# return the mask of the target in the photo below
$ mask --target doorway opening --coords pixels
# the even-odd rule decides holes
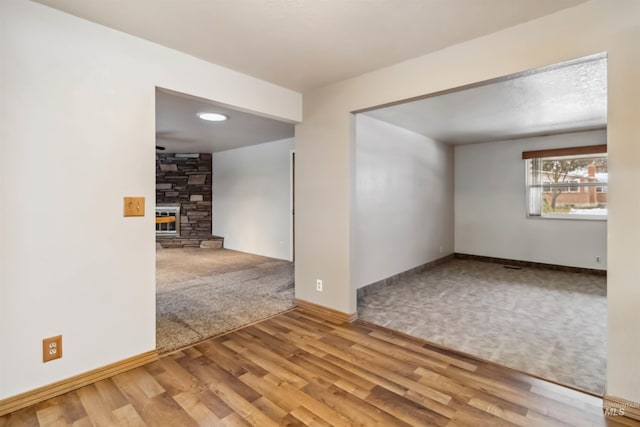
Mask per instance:
[[[290,152],[293,148],[293,124],[237,110],[226,105],[157,87],[156,93],[156,346],[160,353],[172,351],[285,311],[293,307],[294,275],[291,248],[291,173]],[[218,114],[222,121],[208,121],[201,118],[204,113]]]
[[[606,167],[607,116],[607,59],[604,53],[471,86],[356,113],[355,255],[359,318],[423,338],[437,344],[598,395],[603,395],[606,370],[606,192],[610,185]],[[527,161],[530,156],[542,159],[537,162]]]

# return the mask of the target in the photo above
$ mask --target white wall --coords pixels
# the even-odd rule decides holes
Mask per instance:
[[[640,288],[637,284],[637,267],[640,263],[640,227],[636,218],[640,208],[637,184],[640,180],[640,121],[636,118],[640,96],[640,50],[637,46],[640,35],[640,3],[636,0],[603,1],[594,0],[538,19],[379,70],[304,93],[304,120],[296,129],[296,297],[348,313],[356,313],[355,244],[355,152],[353,112],[389,103],[602,52],[608,52],[608,151],[610,182],[609,186],[608,249],[608,356],[607,393],[640,403],[640,366],[637,362],[640,345]],[[315,278],[324,278],[324,292],[315,291]]]
[[[606,269],[607,261],[607,222],[599,220],[526,218],[525,161],[520,158],[523,151],[591,145],[606,144],[606,131],[596,131],[459,146],[455,146],[455,251],[460,253],[596,269]],[[602,258],[600,264],[595,261],[596,257]]]
[[[294,146],[293,138],[214,153],[213,162],[213,234],[225,237],[224,244],[226,248],[281,259],[291,260],[291,237],[292,233],[291,212],[291,184],[290,153]]]
[[[5,397],[154,348],[153,219],[121,219],[122,195],[147,195],[147,209],[153,208],[154,180],[154,91],[156,85],[275,117],[297,121],[301,114],[298,94],[24,0],[0,1],[0,59],[2,63],[0,110],[0,321],[0,398]],[[356,312],[355,283],[352,279],[352,233],[355,177],[352,115],[354,111],[600,52],[608,51],[608,143],[609,149],[608,292],[609,315],[607,393],[640,403],[640,288],[637,284],[640,197],[636,197],[640,180],[640,123],[637,119],[637,101],[640,97],[640,21],[640,3],[635,0],[593,1],[517,26],[304,94],[304,124],[296,126],[296,296],[343,312]],[[40,359],[40,339],[59,332],[65,334],[65,358],[42,366]],[[44,222],[40,211],[47,204],[56,209]],[[316,277],[324,277],[324,293],[314,290]],[[115,345],[96,347],[94,338],[100,337]],[[63,194],[49,192],[61,183],[68,184]],[[44,225],[55,222],[64,232]],[[84,155],[85,163],[74,161]]]
[[[0,122],[3,126],[0,141],[0,290],[0,399],[155,349],[155,244],[153,214],[142,218],[122,218],[123,196],[146,196],[146,212],[153,212],[155,195],[155,86],[159,86],[290,121],[300,120],[302,99],[299,94],[25,0],[4,0],[0,2],[0,57],[2,61]],[[62,333],[64,358],[43,365],[41,358],[41,339]]]
[[[356,118],[356,154],[355,219],[354,264],[355,284],[358,288],[453,253],[454,233],[453,181],[454,177],[453,148],[412,131],[360,114]]]

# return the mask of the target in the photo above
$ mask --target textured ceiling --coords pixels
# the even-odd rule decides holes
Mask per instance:
[[[512,76],[487,84],[373,110],[363,113],[367,115],[450,144],[466,144],[553,133],[603,128],[607,122],[607,62],[605,57],[595,56]],[[158,88],[156,92],[156,112],[157,144],[166,147],[168,152],[214,152],[293,137],[295,125],[235,110],[215,102]],[[196,115],[200,112],[221,112],[231,118],[225,122],[216,123],[201,121]]]
[[[587,0],[206,0],[35,0],[41,3],[122,31],[294,90],[303,91],[364,73],[512,26],[582,3]]]
[[[294,137],[294,125],[276,120],[238,111],[214,102],[161,89],[157,89],[156,94],[156,144],[167,148],[164,152],[183,153],[210,153]],[[209,122],[201,120],[196,115],[201,112],[218,112],[228,116],[229,120],[222,122]]]
[[[457,144],[474,143],[553,133],[603,128],[607,122],[607,59],[595,57],[577,61],[545,70],[538,70],[494,83],[370,111],[364,114],[396,125],[447,143]]]

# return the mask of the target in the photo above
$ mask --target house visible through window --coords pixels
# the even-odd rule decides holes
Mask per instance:
[[[522,158],[526,160],[527,182],[527,215],[531,217],[566,218],[599,219],[607,219],[607,187],[608,179],[606,145],[597,146],[579,147],[565,149],[524,152]]]

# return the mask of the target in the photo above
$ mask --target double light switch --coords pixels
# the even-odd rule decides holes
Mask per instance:
[[[145,201],[144,197],[124,197],[124,217],[139,216],[145,216]]]

